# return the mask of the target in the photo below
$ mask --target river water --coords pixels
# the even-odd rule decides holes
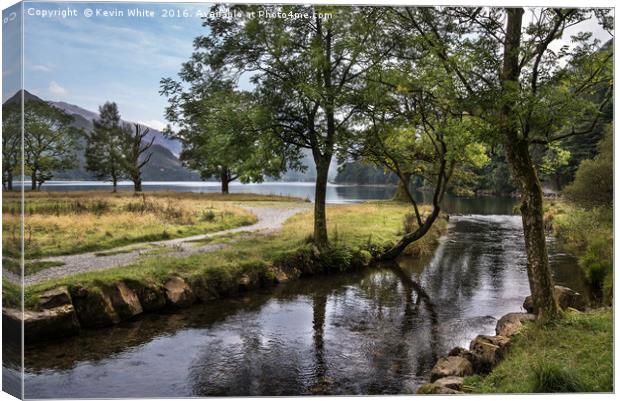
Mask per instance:
[[[468,346],[470,340],[478,334],[493,334],[497,318],[506,313],[520,310],[524,297],[529,294],[520,217],[511,215],[513,200],[496,198],[469,200],[449,198],[444,206],[451,214],[448,231],[433,256],[421,259],[403,259],[396,265],[380,267],[357,273],[304,279],[263,292],[249,294],[244,297],[198,305],[176,313],[148,315],[113,328],[86,332],[81,336],[57,342],[26,346],[25,397],[34,398],[174,397],[189,396],[245,395],[356,394],[393,394],[412,393],[426,379],[436,359],[456,346]],[[560,252],[550,241],[550,257],[556,282],[584,292],[583,280],[575,259]]]

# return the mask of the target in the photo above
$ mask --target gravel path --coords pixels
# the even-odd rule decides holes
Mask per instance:
[[[189,237],[135,244],[103,251],[94,252],[45,258],[40,261],[55,261],[64,263],[64,265],[43,270],[23,278],[26,286],[51,279],[73,275],[84,272],[98,271],[131,264],[141,257],[154,252],[161,256],[186,256],[199,253],[212,252],[227,247],[232,243],[248,237],[252,233],[270,233],[278,230],[287,219],[300,212],[308,210],[308,207],[247,207],[245,208],[257,216],[258,222],[252,225],[239,227],[206,234]],[[241,235],[226,243],[200,245],[197,241],[232,233],[249,233],[245,235]],[[5,278],[17,284],[21,281],[19,276],[3,269],[3,274]],[[163,248],[170,248],[169,252]],[[110,253],[105,255],[101,253]]]

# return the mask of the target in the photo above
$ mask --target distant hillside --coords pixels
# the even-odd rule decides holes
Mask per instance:
[[[174,153],[178,154],[181,148],[178,142],[167,138],[160,132],[150,127],[149,140],[154,136],[156,140],[150,150],[153,154],[149,162],[143,169],[143,180],[150,181],[199,181],[200,177],[198,173],[185,168]],[[73,125],[84,130],[88,135],[93,129],[92,119],[98,117],[98,114],[64,102],[47,102],[50,104],[61,109],[75,118]],[[85,169],[84,149],[86,145],[86,137],[80,141],[80,149],[77,154],[78,165],[75,169],[61,171],[54,174],[54,179],[61,180],[94,180],[92,174]],[[28,91],[24,91],[24,101],[35,100],[44,101]],[[20,92],[10,98],[6,103],[21,101]]]
[[[383,169],[356,161],[354,162],[348,162],[339,167],[334,181],[338,184],[378,185],[395,184],[398,182],[398,178],[393,172],[385,172]]]

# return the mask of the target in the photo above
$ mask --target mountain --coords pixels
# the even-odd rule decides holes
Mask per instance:
[[[143,169],[143,180],[148,181],[200,181],[200,174],[184,167],[176,155],[180,154],[181,146],[177,141],[168,139],[159,131],[149,127],[148,141],[155,137],[154,145],[148,150],[153,154],[149,162]],[[93,128],[92,120],[99,114],[65,102],[46,102],[74,116],[74,126],[82,129],[87,133],[91,132]],[[56,172],[53,179],[61,180],[94,180],[93,175],[86,170],[84,151],[86,144],[86,138],[79,140],[80,149],[77,154],[78,166],[73,169]],[[28,91],[24,91],[24,101],[44,101]],[[21,102],[21,93],[18,92],[4,103]]]
[[[149,133],[145,139],[149,141],[155,137],[154,144],[150,150],[153,154],[150,161],[143,169],[143,180],[148,181],[201,181],[200,174],[184,167],[178,157],[182,148],[180,141],[168,138],[161,132],[149,126]],[[88,133],[92,131],[93,127],[92,121],[99,116],[98,113],[88,110],[76,105],[60,101],[48,101],[46,102],[60,109],[74,117],[74,126],[82,129]],[[292,170],[283,173],[277,181],[294,182],[314,182],[316,178],[316,168],[310,150],[304,148],[302,162],[307,167],[306,171],[302,172]],[[86,170],[84,152],[87,140],[83,139],[80,143],[81,150],[77,153],[78,166],[73,169],[61,171],[54,174],[54,179],[63,180],[94,180],[92,174]],[[335,157],[330,166],[328,180],[333,181],[338,173]],[[35,101],[45,101],[24,89],[24,101],[37,100]],[[14,96],[9,99],[4,103],[21,102],[21,92],[17,92]],[[276,181],[270,177],[266,177],[266,181]],[[122,121],[128,123],[132,122]]]

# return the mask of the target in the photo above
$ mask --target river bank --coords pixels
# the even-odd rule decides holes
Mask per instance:
[[[60,337],[77,333],[80,329],[110,326],[148,312],[153,312],[168,308],[185,308],[196,302],[208,302],[240,294],[253,289],[268,287],[304,276],[343,272],[368,266],[373,257],[395,241],[406,230],[408,208],[404,205],[377,202],[365,204],[332,206],[327,210],[332,248],[320,253],[308,240],[312,225],[312,215],[308,212],[298,214],[287,221],[281,231],[261,234],[251,238],[241,237],[230,243],[230,237],[205,239],[205,243],[216,244],[220,241],[229,242],[229,246],[209,253],[197,253],[190,256],[148,255],[131,265],[58,278],[27,286],[25,291],[26,307],[31,311],[26,320],[26,333],[30,340],[40,340],[51,336]],[[440,219],[428,235],[410,247],[407,253],[418,255],[431,253],[446,224],[444,219]],[[5,305],[17,304],[17,300],[11,299],[15,291],[4,291]]]

